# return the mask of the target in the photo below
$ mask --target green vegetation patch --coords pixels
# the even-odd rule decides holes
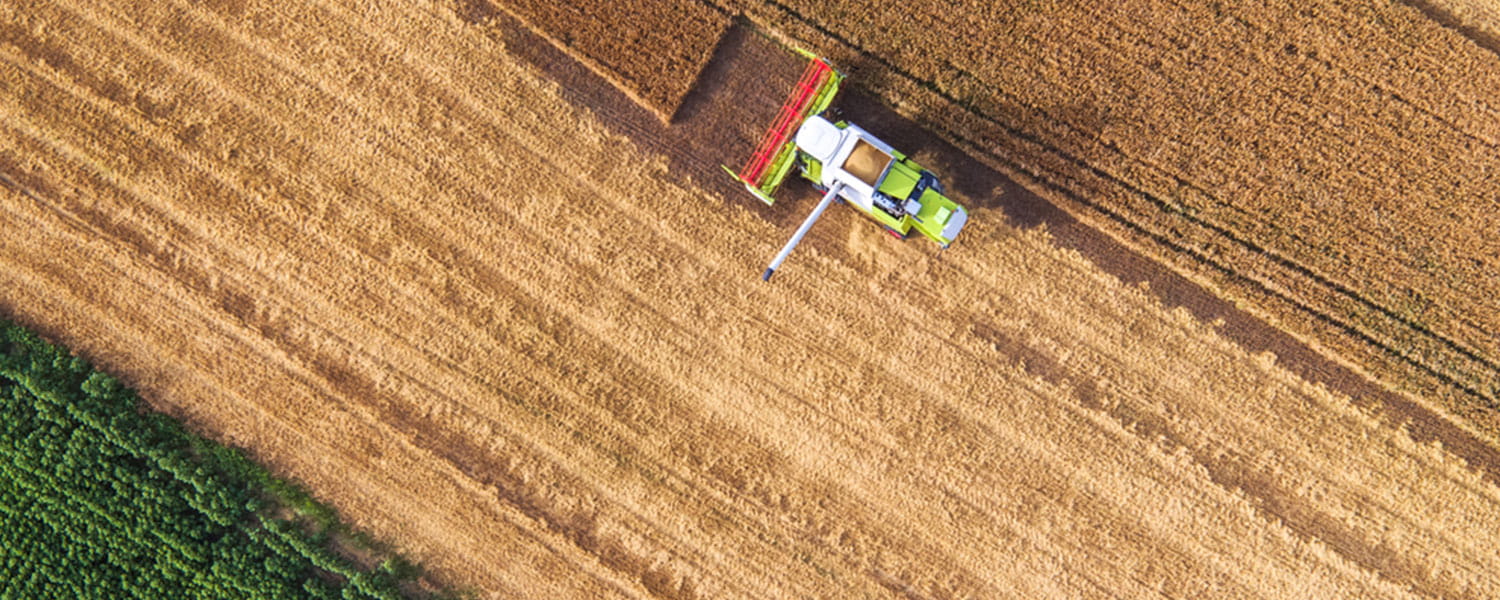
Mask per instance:
[[[13,324],[0,319],[0,598],[397,598],[414,589],[415,568],[397,557],[365,569],[331,549],[330,537],[361,539],[336,522],[330,511],[287,482],[275,479],[241,453],[187,432],[177,421],[145,408],[134,393],[80,359]]]

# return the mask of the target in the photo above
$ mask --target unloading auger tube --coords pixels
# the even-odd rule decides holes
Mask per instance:
[[[843,183],[835,183],[824,195],[818,204],[773,260],[762,276],[763,281],[768,281],[774,272],[790,254],[795,247],[802,239],[821,215],[837,196],[843,187]]]

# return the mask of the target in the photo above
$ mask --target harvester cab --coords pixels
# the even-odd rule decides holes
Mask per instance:
[[[824,196],[765,271],[762,278],[767,281],[835,198],[857,207],[897,238],[904,239],[914,230],[947,249],[968,220],[965,209],[946,197],[935,175],[862,128],[842,120],[832,121],[824,115],[844,77],[820,58],[800,50],[811,62],[770,128],[740,173],[724,168],[751,192],[769,205],[774,203],[773,193],[794,167]]]

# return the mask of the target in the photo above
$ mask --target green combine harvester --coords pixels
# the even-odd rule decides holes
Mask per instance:
[[[804,51],[797,50],[812,61],[747,164],[739,173],[724,167],[753,194],[769,205],[775,203],[772,195],[795,166],[824,197],[762,274],[767,281],[835,198],[854,205],[896,237],[903,240],[914,230],[946,248],[952,243],[968,219],[965,209],[943,195],[943,187],[932,173],[861,128],[842,120],[832,121],[824,116],[844,77],[822,59]]]

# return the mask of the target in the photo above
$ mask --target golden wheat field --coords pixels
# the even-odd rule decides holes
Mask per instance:
[[[1045,598],[1050,597],[1483,598],[1500,596],[1500,464],[1494,442],[1420,398],[1365,378],[1351,360],[1288,334],[1059,208],[911,114],[852,90],[844,105],[950,179],[954,197],[972,209],[969,227],[951,249],[894,240],[850,210],[830,210],[770,285],[757,276],[816,199],[808,188],[788,183],[775,209],[760,205],[717,168],[747,153],[801,66],[756,25],[730,25],[678,106],[637,107],[601,61],[577,62],[563,41],[504,11],[440,1],[15,1],[0,6],[0,311],[77,350],[201,433],[240,447],[426,567],[432,580],[486,598]]]

